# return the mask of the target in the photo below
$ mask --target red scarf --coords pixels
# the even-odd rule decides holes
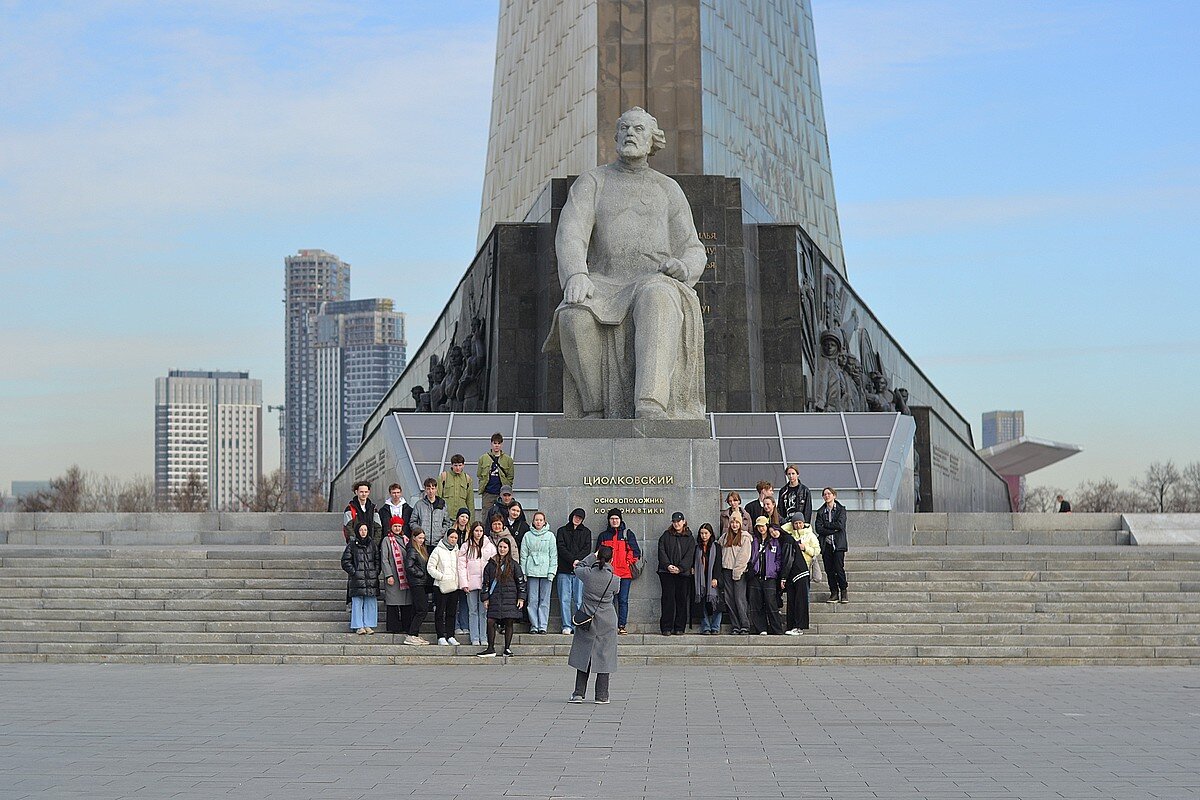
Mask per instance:
[[[410,588],[404,567],[404,557],[397,537],[389,531],[387,536],[392,552],[397,574],[397,586],[401,589],[408,589]]]

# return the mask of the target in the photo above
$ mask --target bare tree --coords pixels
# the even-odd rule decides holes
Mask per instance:
[[[186,513],[204,512],[208,510],[209,503],[208,498],[208,489],[201,479],[199,473],[193,470],[189,473],[186,483],[172,494],[172,505],[175,511]]]
[[[1174,509],[1174,495],[1181,482],[1181,475],[1171,460],[1166,462],[1154,462],[1147,469],[1142,478],[1133,482],[1135,489],[1149,498],[1152,510],[1163,513]]]
[[[1072,508],[1078,512],[1120,513],[1142,511],[1146,510],[1146,503],[1140,495],[1132,491],[1124,490],[1111,478],[1106,477],[1096,482],[1084,481],[1075,490]]]
[[[20,501],[17,508],[22,511],[52,511],[74,513],[89,510],[87,493],[88,475],[77,465],[71,465],[63,475],[51,479],[49,488],[35,492]]]
[[[1056,512],[1058,508],[1057,496],[1066,494],[1063,490],[1056,487],[1044,486],[1026,490],[1023,500],[1023,506],[1020,510],[1025,512],[1040,513]]]
[[[1181,478],[1178,493],[1182,506],[1179,511],[1191,513],[1200,512],[1200,461],[1188,463],[1181,471]]]
[[[288,480],[282,471],[278,469],[268,475],[260,476],[255,493],[248,495],[239,495],[237,499],[244,511],[253,512],[278,512],[287,509],[289,499]]]
[[[157,499],[153,480],[147,476],[137,476],[122,484],[116,499],[116,506],[114,510],[120,512],[151,512],[157,510]]]

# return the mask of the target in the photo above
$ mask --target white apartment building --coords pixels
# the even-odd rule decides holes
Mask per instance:
[[[239,498],[255,494],[262,467],[262,380],[250,379],[248,372],[223,372],[170,370],[167,377],[156,378],[155,431],[155,488],[159,502],[166,505],[194,471],[208,491],[210,509],[238,511],[242,508]]]

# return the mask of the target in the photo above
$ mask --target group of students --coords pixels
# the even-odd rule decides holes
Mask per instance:
[[[572,616],[583,604],[584,585],[575,572],[579,562],[605,546],[612,574],[617,636],[627,632],[630,587],[641,572],[643,554],[635,533],[626,526],[620,508],[608,511],[605,528],[594,540],[582,507],[572,511],[568,522],[553,532],[540,510],[528,522],[509,485],[500,486],[484,521],[473,520],[470,506],[462,504],[451,522],[445,516],[446,498],[439,493],[462,473],[463,457],[454,455],[449,472],[425,481],[422,496],[411,506],[397,483],[389,487],[389,498],[377,509],[369,499],[370,484],[360,481],[345,511],[343,569],[348,573],[347,598],[350,605],[350,629],[361,635],[373,634],[378,624],[378,596],[384,600],[386,632],[404,634],[406,645],[429,645],[419,634],[432,605],[438,645],[459,645],[459,635],[484,648],[478,656],[495,656],[497,633],[504,633],[504,654],[510,655],[515,622],[525,618],[534,634],[547,633],[552,586],[558,591],[564,635],[574,633]],[[764,480],[757,485],[758,498],[742,509],[740,494],[731,491],[720,517],[720,534],[706,522],[693,534],[683,513],[676,512],[658,542],[658,573],[662,590],[660,631],[664,636],[683,634],[698,609],[701,635],[717,635],[726,616],[733,634],[800,634],[809,627],[810,588],[820,555],[831,591],[828,603],[849,603],[844,563],[847,548],[846,513],[832,488],[822,490],[823,504],[813,513],[810,489],[799,482],[799,470],[792,465],[776,502],[774,487]],[[482,458],[495,461],[495,436],[492,452]],[[459,484],[470,492],[470,476]]]

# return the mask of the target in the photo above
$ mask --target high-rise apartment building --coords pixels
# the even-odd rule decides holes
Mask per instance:
[[[997,411],[985,412],[982,417],[982,446],[986,448],[1017,439],[1024,435],[1024,412],[1020,410],[1013,411]]]
[[[240,498],[255,494],[262,467],[262,383],[245,372],[171,370],[166,377],[157,378],[155,388],[155,491],[159,503],[164,504],[196,474],[208,492],[209,507],[214,510],[241,510]]]
[[[392,299],[374,298],[323,303],[314,319],[315,339],[316,422],[314,432],[317,464],[321,481],[330,481],[361,443],[363,424],[405,368],[406,360],[405,315],[395,311]]]
[[[330,253],[316,249],[305,249],[285,258],[285,450],[283,463],[293,491],[303,496],[324,491],[325,474],[320,467],[317,450],[318,422],[315,318],[323,303],[348,300],[350,293],[350,265]]]
[[[505,0],[501,3],[491,121],[479,233],[480,245],[496,222],[520,222],[550,178],[576,175],[615,158],[614,130],[619,114],[636,105],[655,115],[666,136],[667,147],[652,160],[653,168],[668,175],[702,174],[738,177],[760,199],[769,217],[757,221],[801,225],[840,274],[845,272],[818,69],[810,0],[556,0]]]

